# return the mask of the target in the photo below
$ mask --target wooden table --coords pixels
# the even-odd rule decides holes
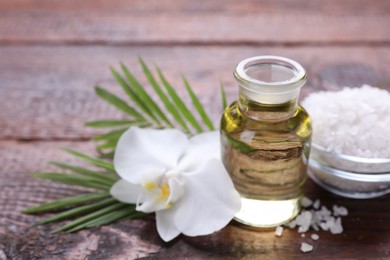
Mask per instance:
[[[31,178],[31,172],[51,170],[47,160],[75,161],[60,149],[67,146],[96,156],[94,145],[89,139],[102,131],[84,127],[84,121],[123,116],[95,96],[93,89],[95,83],[120,94],[119,89],[109,72],[109,66],[119,67],[119,61],[123,61],[145,82],[137,62],[137,55],[141,56],[150,64],[156,61],[179,92],[184,92],[179,73],[186,75],[217,122],[221,110],[214,98],[219,91],[219,80],[226,85],[229,100],[234,100],[237,88],[232,76],[232,70],[237,62],[249,56],[271,54],[289,57],[298,61],[308,70],[309,80],[301,96],[323,89],[338,89],[343,85],[356,86],[366,83],[390,89],[390,2],[385,0],[355,0],[273,1],[269,0],[211,1],[172,0],[148,1],[69,0],[65,1],[39,0],[0,1],[0,259],[129,259],[146,257],[153,259],[169,258],[258,259],[390,259],[390,195],[368,200],[354,200],[336,196],[309,182],[306,196],[319,199],[329,207],[335,204],[347,206],[351,214],[343,220],[345,231],[341,236],[319,231],[320,240],[314,243],[314,250],[306,255],[299,251],[300,243],[305,240],[294,230],[286,230],[281,238],[275,236],[273,231],[253,232],[231,225],[215,235],[190,239],[182,237],[166,244],[158,237],[153,219],[132,220],[70,234],[49,234],[57,224],[34,227],[30,225],[43,217],[21,214],[20,210],[51,200],[82,193],[82,189]]]

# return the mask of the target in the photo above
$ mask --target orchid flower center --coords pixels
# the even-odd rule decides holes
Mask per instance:
[[[142,205],[138,204],[141,208],[146,207],[150,210],[152,209],[155,211],[171,208],[175,202],[179,200],[183,193],[183,184],[180,179],[179,172],[174,170],[165,171],[165,174],[156,178],[148,178],[144,180],[141,184],[144,190],[143,194],[140,195],[139,201],[143,201]]]

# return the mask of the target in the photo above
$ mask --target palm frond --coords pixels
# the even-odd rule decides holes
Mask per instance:
[[[98,86],[95,88],[97,95],[98,95],[104,100],[114,106],[119,110],[126,113],[131,116],[141,121],[145,121],[145,118],[136,110],[132,107],[130,106],[124,101],[112,93]]]
[[[122,64],[122,69],[126,76],[128,80],[128,81],[132,83],[139,96],[142,98],[143,102],[149,106],[153,111],[163,122],[170,127],[173,127],[172,123],[169,120],[161,109],[145,90],[130,72],[127,68],[127,67]],[[154,79],[153,75],[152,74],[149,70],[145,63],[141,60],[141,64],[145,74],[148,80],[152,85],[157,84]],[[159,122],[158,126],[164,125]]]
[[[121,75],[113,68],[111,68],[112,75],[114,76],[116,80],[131,100],[137,105],[139,109],[150,117],[153,121],[157,123],[159,122],[155,115],[150,106],[147,106],[146,101],[145,103],[145,98],[141,95],[134,89],[133,84],[129,85]],[[130,76],[128,75],[126,74],[126,76]]]
[[[79,152],[68,148],[64,148],[64,150],[70,154],[75,156],[94,165],[104,169],[112,173],[116,173],[113,165],[103,160],[91,157]]]
[[[97,121],[91,121],[86,123],[85,125],[89,127],[100,128],[123,127],[129,127],[133,125],[137,125],[144,122],[145,121],[139,121],[121,120],[99,120]]]
[[[38,214],[49,212],[57,213],[36,223],[41,224],[71,219],[75,219],[57,228],[54,232],[64,231],[71,232],[102,225],[126,218],[128,219],[142,217],[148,214],[137,211],[135,205],[122,203],[113,198],[109,192],[112,186],[119,178],[112,163],[113,152],[121,135],[131,126],[162,128],[168,128],[179,127],[189,135],[203,132],[205,127],[209,130],[214,130],[214,126],[209,116],[184,75],[182,78],[189,97],[197,114],[193,113],[184,100],[178,93],[159,68],[155,65],[156,75],[152,72],[144,61],[140,57],[139,61],[145,77],[151,88],[144,87],[134,75],[124,64],[120,64],[121,72],[111,68],[111,73],[127,97],[129,101],[126,101],[121,97],[99,86],[95,86],[95,91],[100,98],[124,114],[122,119],[109,119],[87,122],[86,126],[97,128],[108,129],[105,133],[96,136],[92,139],[100,144],[96,145],[101,154],[99,159],[68,148],[63,150],[94,167],[90,168],[51,160],[50,164],[56,166],[61,170],[48,172],[39,172],[32,174],[35,177],[65,184],[91,188],[96,191],[57,200],[27,209],[23,213]],[[226,107],[226,98],[223,87],[221,85],[222,104]],[[157,101],[152,97],[158,97]],[[165,106],[163,110],[160,106]]]
[[[80,159],[100,168],[102,170],[93,170],[83,167],[61,162],[53,161],[49,163],[63,170],[71,171],[69,173],[60,171],[50,172],[39,172],[32,175],[36,177],[70,185],[74,185],[96,189],[101,191],[88,193],[69,197],[57,200],[24,210],[24,213],[31,214],[35,214],[58,211],[59,213],[44,219],[36,223],[36,225],[65,220],[78,217],[79,218],[60,227],[53,232],[65,231],[70,233],[84,228],[88,228],[105,224],[124,218],[134,218],[147,215],[135,210],[135,205],[122,203],[111,197],[109,191],[111,187],[120,177],[108,174],[107,171],[112,172],[114,168],[110,162],[89,156],[74,150],[66,149],[66,151]]]
[[[222,82],[220,86],[221,92],[222,108],[222,110],[225,110],[227,108],[228,104],[225,90],[223,83]]]
[[[182,78],[189,97],[198,115],[194,114],[183,99],[167,79],[159,67],[155,64],[156,76],[142,58],[139,58],[139,62],[145,77],[150,86],[148,87],[143,86],[126,65],[120,63],[121,72],[111,67],[112,74],[130,101],[128,103],[121,98],[99,86],[96,87],[96,93],[105,101],[127,115],[127,118],[122,120],[111,120],[111,119],[89,122],[85,125],[96,128],[106,128],[110,130],[95,137],[92,139],[98,142],[97,149],[102,152],[102,157],[110,158],[121,134],[130,126],[161,128],[169,128],[178,127],[186,133],[190,135],[204,131],[202,124],[208,130],[214,130],[215,128],[209,116],[187,80],[184,76]],[[163,104],[164,109],[158,105]],[[152,97],[158,97],[157,101]]]
[[[118,202],[114,199],[109,197],[97,202],[96,203],[84,205],[67,210],[53,216],[44,219],[36,223],[38,225],[69,219],[75,217],[84,215],[109,206],[117,203]]]
[[[72,206],[76,206],[88,202],[96,200],[110,197],[110,194],[106,192],[101,192],[97,193],[91,193],[74,196],[58,200],[40,205],[40,206],[29,208],[24,210],[23,213],[29,214],[33,214],[47,212],[64,208]]]
[[[166,90],[171,98],[173,102],[181,113],[195,129],[198,133],[203,132],[203,131],[200,125],[197,121],[195,117],[185,104],[183,100],[180,97],[172,86],[167,80],[160,69],[157,66],[157,71],[160,78]]]
[[[192,100],[194,106],[198,112],[206,126],[207,126],[210,131],[215,130],[215,129],[212,122],[209,117],[205,111],[198,98],[192,89],[190,85],[184,76],[182,78],[186,88]]]

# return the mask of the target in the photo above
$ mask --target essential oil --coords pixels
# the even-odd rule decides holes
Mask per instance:
[[[222,158],[236,188],[241,195],[242,207],[235,217],[238,222],[255,227],[273,227],[287,222],[295,217],[299,213],[300,207],[299,199],[303,196],[304,185],[307,177],[306,173],[310,147],[311,133],[311,121],[309,116],[303,108],[297,104],[299,92],[306,79],[306,74],[302,66],[292,60],[275,56],[260,56],[247,59],[239,63],[234,74],[239,84],[239,100],[231,105],[224,111],[221,122]]]

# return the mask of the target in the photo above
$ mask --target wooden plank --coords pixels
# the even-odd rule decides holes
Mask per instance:
[[[203,259],[207,257],[218,259],[237,259],[238,257],[246,259],[329,259],[340,258],[354,259],[376,257],[384,259],[389,256],[390,224],[388,220],[390,195],[370,200],[356,200],[338,197],[330,194],[309,181],[307,186],[306,195],[313,199],[320,199],[322,204],[329,208],[334,204],[346,206],[350,214],[343,218],[344,233],[340,235],[319,231],[320,240],[313,242],[308,236],[313,232],[308,232],[305,239],[295,230],[286,229],[282,237],[276,237],[273,230],[259,232],[242,229],[233,224],[213,235],[191,238],[183,236],[168,244],[163,243],[157,234],[153,218],[139,220],[125,221],[107,226],[70,234],[59,234],[51,235],[50,231],[59,224],[35,227],[29,226],[44,216],[23,215],[19,212],[25,208],[54,199],[81,193],[83,189],[74,188],[70,186],[55,184],[47,181],[35,180],[30,177],[31,172],[53,169],[46,165],[46,160],[63,160],[69,162],[76,162],[73,158],[61,151],[60,147],[68,146],[93,154],[93,145],[88,142],[34,142],[0,141],[0,148],[0,211],[0,256],[4,255],[11,259],[55,258],[66,259],[104,258],[111,259],[133,259],[139,257],[149,257],[153,259],[180,258]],[[299,249],[302,241],[313,243],[315,248],[311,254],[302,254]]]
[[[130,1],[122,0],[117,0],[114,5],[111,1],[105,0],[85,0],[81,2],[76,0],[61,1],[41,0],[14,0],[12,1],[0,1],[0,9],[7,10],[13,11],[18,10],[44,10],[48,11],[59,10],[70,10],[74,11],[81,10],[87,10],[96,11],[101,10],[109,12],[127,12],[133,14],[139,13],[152,14],[163,12],[176,13],[176,12],[187,13],[195,12],[218,13],[255,13],[262,12],[275,13],[289,11],[295,13],[314,12],[312,13],[355,14],[379,14],[388,13],[390,6],[389,1],[377,0],[372,0],[369,5],[365,0],[346,0],[342,1],[334,0],[314,0],[309,2],[304,0],[281,0],[277,1],[269,0],[243,0],[239,2],[232,0],[219,0],[199,2],[195,2],[188,0],[183,0],[178,2],[173,0],[163,0],[151,2],[140,0],[134,0]]]
[[[199,4],[189,0],[178,3],[172,0],[167,0],[152,4],[141,1],[120,1],[114,5],[111,1],[89,1],[81,4],[77,1],[56,2],[50,1],[22,1],[3,2],[0,6],[0,44],[88,44],[92,43],[117,44],[223,44],[307,44],[366,44],[373,43],[378,44],[389,43],[390,39],[390,6],[388,1],[372,1],[368,4],[362,0],[356,1],[337,1],[333,0],[323,1],[282,1],[275,4],[274,1],[231,1],[227,2],[220,0]]]
[[[323,89],[336,89],[342,86],[358,86],[365,83],[376,85],[389,89],[390,61],[390,49],[386,47],[371,48],[367,47],[293,47],[288,48],[274,47],[127,47],[92,46],[87,48],[79,46],[70,47],[62,46],[36,47],[0,47],[0,139],[48,140],[63,139],[86,139],[100,132],[83,126],[86,121],[108,118],[119,118],[123,115],[100,100],[93,92],[93,85],[98,84],[120,94],[125,100],[126,98],[109,73],[109,65],[117,66],[119,60],[124,60],[144,84],[146,81],[137,63],[137,55],[141,55],[151,64],[157,62],[168,78],[181,93],[184,91],[179,72],[187,76],[203,102],[210,110],[213,120],[218,124],[220,113],[219,96],[219,80],[225,83],[230,101],[236,99],[237,88],[232,75],[235,64],[244,58],[261,54],[275,54],[290,57],[300,62],[308,70],[309,80],[302,92],[302,98],[311,92]]]
[[[86,153],[93,154],[95,150],[92,142],[31,142],[9,141],[0,141],[0,165],[2,165],[0,173],[0,206],[1,210],[0,223],[0,233],[5,232],[4,229],[8,224],[13,225],[20,225],[26,227],[38,218],[24,215],[20,213],[23,209],[48,201],[77,194],[87,190],[76,186],[71,186],[59,184],[55,184],[49,181],[44,181],[32,178],[31,175],[34,172],[55,170],[57,168],[48,164],[49,160],[58,160],[64,162],[78,164],[83,166],[86,164],[63,151],[62,148],[66,147],[76,149]]]

